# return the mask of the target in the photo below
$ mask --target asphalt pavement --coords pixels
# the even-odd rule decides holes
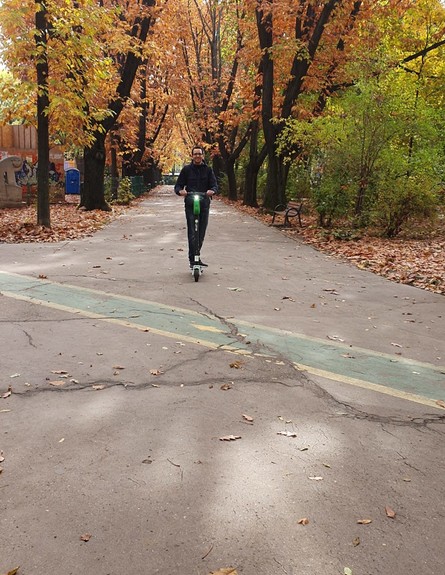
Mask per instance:
[[[188,270],[185,221],[182,201],[165,185],[92,237],[55,244],[0,244],[0,461],[0,575],[19,567],[18,575],[72,575],[206,575],[213,573],[258,575],[443,575],[445,438],[445,297],[387,280],[320,252],[216,199],[213,203],[202,259],[209,265],[197,283]]]

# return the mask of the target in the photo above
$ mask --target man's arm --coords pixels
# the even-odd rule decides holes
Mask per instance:
[[[176,195],[181,195],[180,193],[185,187],[187,183],[187,176],[186,167],[182,168],[178,177],[175,185],[174,188]]]

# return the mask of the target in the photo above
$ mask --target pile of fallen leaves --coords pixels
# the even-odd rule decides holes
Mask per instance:
[[[113,207],[110,212],[96,210],[92,211],[86,211],[77,208],[77,204],[71,203],[51,205],[51,228],[46,228],[37,224],[36,205],[19,208],[0,209],[0,242],[9,243],[56,242],[77,239],[92,235],[122,213],[125,208],[121,206]]]
[[[324,253],[346,259],[361,269],[365,269],[393,281],[414,286],[440,294],[445,294],[445,217],[440,218],[431,226],[415,225],[410,231],[392,239],[380,237],[371,231],[355,236],[344,230],[325,230],[316,225],[316,217],[310,213],[302,215],[303,227],[299,227],[298,222],[293,223],[292,227],[281,230],[288,236],[301,239]],[[244,206],[239,202],[229,202],[238,209],[268,224],[271,224],[271,215],[254,208]],[[343,231],[345,239],[339,239]]]
[[[368,235],[354,240],[342,240],[336,239],[331,236],[327,237],[310,228],[299,233],[305,240],[323,252],[348,259],[359,268],[368,270],[396,282],[416,286],[440,294],[445,294],[445,234],[442,239],[420,240],[398,238],[394,239],[386,239]]]

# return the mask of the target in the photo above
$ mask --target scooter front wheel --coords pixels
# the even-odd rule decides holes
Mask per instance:
[[[199,268],[195,267],[193,271],[193,274],[195,282],[198,282],[200,274]]]

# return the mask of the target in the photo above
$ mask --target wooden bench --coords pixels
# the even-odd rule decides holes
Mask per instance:
[[[272,213],[272,220],[271,225],[274,225],[275,220],[276,216],[283,216],[283,227],[291,227],[291,218],[298,217],[300,227],[302,227],[301,215],[304,203],[304,201],[300,200],[295,201],[291,200],[286,204],[280,204],[275,207]]]

